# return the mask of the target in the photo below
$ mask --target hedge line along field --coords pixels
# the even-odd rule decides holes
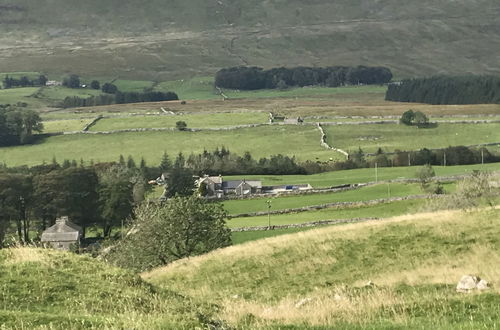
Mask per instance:
[[[237,214],[259,212],[266,212],[268,208],[267,200],[271,200],[271,211],[282,210],[286,209],[340,202],[352,202],[373,200],[394,197],[402,197],[412,195],[422,194],[420,187],[416,184],[394,183],[389,184],[381,184],[359,188],[359,189],[337,192],[322,193],[318,194],[286,195],[279,196],[223,201],[224,207],[229,214]]]
[[[402,150],[418,150],[424,148],[432,149],[439,148],[445,148],[449,146],[468,145],[472,145],[486,143],[500,143],[500,123],[484,124],[456,124],[440,123],[436,128],[419,128],[415,126],[408,126],[395,124],[346,126],[325,126],[324,129],[329,145],[351,152],[355,152],[359,148],[368,153],[374,153],[380,148],[386,152],[392,152],[397,149]]]
[[[207,114],[199,113],[199,114],[147,116],[137,116],[117,118],[104,118],[97,122],[90,130],[93,131],[106,131],[135,128],[158,128],[165,127],[176,128],[176,121],[185,121],[188,128],[220,128],[240,125],[257,124],[264,124],[268,122],[269,114],[261,112],[246,112],[244,113],[217,113]]]
[[[209,300],[220,306],[219,316],[235,327],[246,329],[314,328],[369,329],[406,328],[417,329],[493,329],[500,323],[500,270],[497,266],[500,262],[500,228],[497,224],[500,209],[488,209],[469,212],[452,211],[402,216],[386,220],[326,227],[246,243],[212,252],[206,255],[177,261],[168,266],[143,274],[143,279],[202,301]],[[456,284],[464,274],[472,274],[485,279],[493,286],[484,293],[463,294],[455,291]]]
[[[0,162],[5,162],[8,166],[25,165],[35,165],[51,161],[54,157],[58,160],[71,159],[90,161],[113,161],[118,159],[120,154],[125,155],[131,155],[137,159],[144,158],[148,164],[159,164],[162,154],[166,151],[171,157],[175,157],[180,152],[188,156],[191,152],[200,153],[205,149],[210,150],[224,146],[232,152],[241,155],[248,151],[256,158],[279,154],[295,156],[300,160],[316,159],[327,160],[332,157],[339,157],[337,153],[322,148],[319,144],[319,131],[314,127],[306,126],[302,127],[294,126],[267,126],[265,127],[249,128],[226,131],[176,132],[139,132],[102,135],[80,134],[49,137],[34,145],[0,148]]]

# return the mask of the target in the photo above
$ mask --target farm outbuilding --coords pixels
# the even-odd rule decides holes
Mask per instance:
[[[64,216],[57,219],[55,224],[44,231],[41,236],[41,242],[49,245],[54,248],[64,250],[69,250],[72,244],[79,244],[82,236],[82,228],[75,224],[69,221],[68,216]]]

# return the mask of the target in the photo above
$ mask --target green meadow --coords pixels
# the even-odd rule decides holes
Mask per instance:
[[[86,124],[87,124],[93,119],[89,118],[83,118],[81,119],[68,119],[56,120],[44,121],[43,124],[44,128],[43,132],[46,133],[62,132],[75,131],[82,131]]]
[[[229,214],[237,214],[259,212],[264,212],[268,210],[268,205],[267,201],[271,200],[271,210],[279,210],[332,203],[341,202],[349,202],[364,201],[394,197],[422,194],[420,187],[416,184],[391,183],[389,184],[381,184],[364,187],[358,189],[339,192],[319,193],[321,194],[284,195],[271,197],[233,200],[224,201],[223,203],[225,208]]]
[[[194,114],[169,115],[149,116],[137,116],[117,118],[105,118],[97,122],[91,129],[91,131],[105,131],[125,129],[136,128],[165,128],[167,127],[174,128],[177,121],[185,121],[188,128],[215,128],[251,124],[262,124],[267,123],[268,115],[264,113],[247,112],[245,113],[230,113]]]
[[[379,181],[416,178],[416,173],[420,166],[411,166],[409,167],[383,167],[375,169],[373,168],[367,168],[337,171],[328,172],[310,175],[250,175],[224,176],[225,179],[229,180],[246,179],[250,180],[255,179],[261,179],[263,185],[305,184],[307,183],[316,188],[324,188],[336,186],[344,184],[354,184],[358,183],[375,182],[377,178]],[[433,166],[436,176],[451,176],[471,173],[476,170],[485,171],[496,171],[500,170],[500,163],[450,166]]]
[[[148,164],[158,164],[164,151],[174,158],[180,151],[186,155],[192,152],[198,153],[224,146],[232,152],[241,155],[248,151],[256,158],[279,154],[294,156],[299,160],[318,159],[326,160],[338,154],[321,148],[318,142],[318,131],[313,127],[281,126],[267,126],[265,127],[249,128],[226,131],[176,132],[141,132],[100,135],[80,134],[49,137],[34,145],[29,145],[0,148],[0,162],[4,162],[9,166],[41,164],[43,162],[50,162],[54,157],[58,160],[71,159],[79,159],[99,161],[110,161],[117,160],[120,155],[131,155],[138,159],[143,157]]]
[[[345,207],[336,207],[319,210],[285,214],[271,214],[269,219],[267,215],[262,216],[233,218],[228,221],[228,227],[233,228],[261,226],[268,226],[270,218],[271,225],[278,225],[297,224],[318,221],[344,219],[361,218],[383,218],[415,212],[428,201],[424,199],[409,200],[397,201],[367,206]]]
[[[468,145],[472,145],[486,143],[500,143],[500,123],[484,124],[457,124],[441,123],[435,128],[419,128],[415,126],[409,126],[394,124],[361,125],[351,126],[347,125],[333,126],[325,126],[325,132],[329,145],[345,150],[350,153],[355,152],[359,147],[365,152],[372,153],[376,152],[379,148],[387,152],[392,152],[396,150],[418,150],[424,148],[432,149],[439,148],[445,148],[449,146]]]

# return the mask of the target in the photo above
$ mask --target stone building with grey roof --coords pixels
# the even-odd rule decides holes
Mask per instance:
[[[69,250],[72,244],[79,244],[82,237],[83,232],[81,227],[69,221],[68,216],[64,216],[57,219],[55,224],[44,231],[41,236],[41,242],[50,246],[57,249],[65,250]]]

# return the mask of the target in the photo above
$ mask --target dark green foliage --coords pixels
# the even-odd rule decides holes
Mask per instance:
[[[205,151],[200,154],[191,154],[186,161],[186,167],[190,168],[195,174],[200,175],[208,174],[212,175],[259,174],[305,174],[306,171],[302,164],[298,164],[295,158],[279,154],[257,160],[253,159],[249,152],[245,152],[243,157],[233,154],[223,146],[221,149],[217,149],[212,152]]]
[[[100,85],[99,81],[95,80],[93,80],[90,85],[91,88],[96,90],[100,89]]]
[[[235,67],[222,69],[216,73],[215,80],[215,86],[233,89],[252,90],[270,88],[284,89],[290,86],[297,86],[301,87],[305,86],[322,85],[333,87],[345,85],[376,84],[381,84],[388,83],[392,78],[392,73],[388,68],[380,67],[371,67],[359,66],[357,67],[334,67],[318,68],[314,67],[276,68],[266,70],[256,67]]]
[[[176,129],[182,131],[183,131],[187,129],[187,125],[185,121],[177,121],[176,124]]]
[[[500,103],[500,78],[489,76],[464,76],[460,77],[446,76],[440,77],[422,78],[416,79],[404,80],[398,83],[390,84],[386,94],[386,100],[404,102],[415,102],[433,104],[471,104]]]
[[[420,111],[417,111],[409,110],[405,112],[404,112],[400,119],[400,123],[406,125],[410,126],[411,125],[415,125],[420,128],[421,127],[428,127],[429,123],[429,119],[428,118],[425,114]]]
[[[164,151],[159,167],[160,172],[163,173],[170,171],[172,168],[172,163],[167,153],[165,152]]]
[[[184,156],[180,153],[177,158],[172,169],[168,175],[166,190],[166,197],[183,196],[189,196],[193,195],[195,185],[193,177],[193,173],[192,169],[185,167],[186,163]]]
[[[9,105],[0,105],[0,146],[16,145],[30,143],[34,132],[42,132],[43,126],[40,116],[33,110],[20,109]]]
[[[413,110],[409,110],[405,112],[404,112],[400,119],[400,123],[406,125],[412,125],[413,122],[415,117],[415,114]]]
[[[41,86],[45,86],[47,81],[48,80],[46,76],[42,75],[41,75],[36,79],[31,80],[26,76],[22,76],[21,78],[17,79],[10,77],[6,75],[3,81],[3,85],[5,89],[16,87],[26,87]]]
[[[118,90],[117,86],[111,83],[104,83],[101,88],[102,92],[110,94],[114,94],[118,92]]]
[[[0,248],[2,247],[6,229],[8,228],[11,222],[15,223],[18,239],[25,242],[29,241],[30,219],[28,215],[32,206],[33,196],[32,178],[28,175],[24,174],[18,174],[2,173],[0,176]]]
[[[145,203],[135,210],[135,218],[133,224],[134,229],[115,247],[113,252],[108,258],[119,265],[139,270],[143,270],[167,264],[175,260],[190,256],[206,253],[212,250],[230,245],[231,241],[230,231],[226,226],[227,215],[222,205],[209,202],[194,196],[187,198],[175,197],[161,204]]]
[[[104,94],[96,96],[92,96],[87,98],[81,98],[77,96],[69,96],[64,99],[60,105],[62,108],[81,107],[96,106],[114,104],[149,102],[169,101],[174,100],[178,100],[177,94],[172,92],[145,92],[141,93],[135,92],[120,92],[118,91],[113,94]]]
[[[113,226],[119,226],[121,222],[126,219],[131,215],[134,203],[134,186],[130,179],[132,175],[125,167],[118,165],[114,165],[99,172],[99,183],[98,187],[100,214],[104,237],[109,237]]]
[[[72,74],[63,79],[62,85],[69,88],[80,88],[80,79],[78,75]]]

